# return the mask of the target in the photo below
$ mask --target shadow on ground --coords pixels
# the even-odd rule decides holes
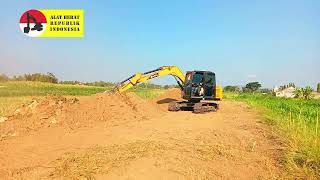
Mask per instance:
[[[164,104],[169,103],[174,101],[178,101],[175,99],[170,98],[167,98],[157,101],[157,104]]]

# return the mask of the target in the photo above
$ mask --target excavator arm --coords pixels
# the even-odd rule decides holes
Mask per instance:
[[[159,68],[154,70],[143,73],[137,73],[133,75],[125,80],[121,82],[115,86],[114,90],[119,92],[123,92],[136,85],[155,78],[168,75],[172,75],[177,81],[177,82],[182,90],[183,88],[182,84],[183,84],[185,80],[185,76],[184,74],[178,67],[174,66],[163,66]]]

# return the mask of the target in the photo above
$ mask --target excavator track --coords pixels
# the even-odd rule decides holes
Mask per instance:
[[[184,101],[183,102],[173,101],[175,102],[170,102],[168,106],[168,110],[171,111],[176,112],[184,109],[188,109],[193,111],[193,113],[200,114],[206,113],[209,112],[213,112],[217,110],[219,106],[218,105],[218,104],[210,102],[211,103],[204,102],[192,103]]]
[[[181,109],[181,107],[179,103],[175,101],[171,102],[170,102],[168,106],[168,110],[171,111],[180,111]]]
[[[216,111],[217,107],[217,104],[214,105],[206,103],[198,102],[200,103],[195,103],[194,107],[193,108],[193,112],[197,114],[202,114],[208,112],[212,112]]]

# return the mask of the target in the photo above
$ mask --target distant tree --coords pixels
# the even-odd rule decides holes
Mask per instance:
[[[303,95],[303,98],[307,100],[310,100],[312,98],[312,94],[313,90],[310,86],[308,86],[302,90],[303,92],[302,91]]]
[[[26,74],[24,75],[24,79],[27,81],[34,81],[45,82],[54,83],[58,83],[58,77],[57,79],[53,73],[42,74],[40,73],[35,73],[33,74]]]
[[[251,82],[247,84],[246,85],[244,89],[243,87],[244,92],[256,92],[261,86],[262,85],[258,82]]]
[[[295,88],[296,87],[294,83],[290,83],[289,82],[288,87],[292,87]]]
[[[240,92],[240,88],[237,86],[225,86],[223,90],[226,92]]]
[[[296,88],[294,92],[295,98],[301,98],[303,95],[303,88]]]
[[[9,81],[10,79],[7,75],[3,74],[1,74],[0,77],[0,81]]]
[[[279,87],[279,90],[283,90],[290,87],[296,88],[296,85],[295,84],[291,82],[291,83],[283,85]]]
[[[296,88],[294,92],[296,98],[305,98],[303,99],[308,100],[312,99],[313,95],[313,93],[312,95],[313,89],[309,86],[308,86],[304,88]]]
[[[54,83],[58,83],[58,79],[53,73],[49,72],[47,74],[47,78],[49,82]]]
[[[320,83],[318,83],[317,86],[317,92],[320,93]]]

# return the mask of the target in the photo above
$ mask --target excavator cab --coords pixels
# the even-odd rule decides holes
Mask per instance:
[[[214,100],[216,96],[216,86],[215,73],[208,71],[188,71],[186,74],[186,78],[184,84],[182,98],[188,100],[195,102],[200,102],[200,100]]]

